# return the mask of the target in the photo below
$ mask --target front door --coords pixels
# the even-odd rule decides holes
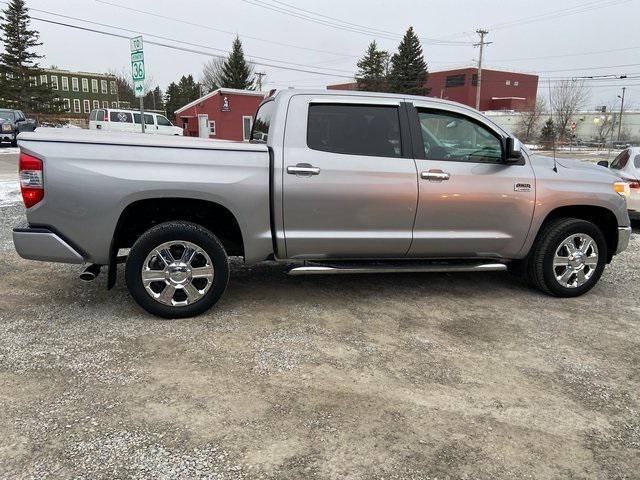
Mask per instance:
[[[419,125],[421,144],[416,160],[419,182],[419,201],[410,256],[415,257],[499,257],[512,258],[522,247],[527,236],[534,211],[535,195],[535,180],[532,168],[526,157],[518,164],[507,164],[502,161],[503,140],[499,131],[479,115],[457,107],[437,107],[425,102],[424,107],[416,102]]]
[[[296,120],[286,124],[283,181],[283,208],[287,258],[396,258],[405,256],[410,246],[417,199],[417,174],[407,140],[403,141],[407,118],[399,103],[375,99],[346,97],[344,101],[332,95],[326,104],[320,94],[318,99],[302,96],[292,96],[287,117]]]

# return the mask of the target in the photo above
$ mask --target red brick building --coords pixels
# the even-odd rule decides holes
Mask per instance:
[[[227,140],[248,141],[255,114],[258,106],[267,95],[263,92],[245,90],[227,89],[223,88],[214,91],[182,107],[175,112],[175,124],[184,128],[184,135],[198,137]]]
[[[523,110],[530,104],[536,101],[538,86],[538,76],[511,72],[483,69],[480,105],[480,111],[497,110]],[[477,84],[477,68],[464,68],[454,70],[430,72],[425,86],[430,89],[429,96],[455,101],[475,108]],[[330,85],[327,89],[346,90],[356,90],[356,83]]]

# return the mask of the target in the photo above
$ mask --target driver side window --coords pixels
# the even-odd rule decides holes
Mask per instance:
[[[485,127],[461,115],[449,112],[430,110],[419,110],[419,118],[423,143],[425,151],[425,158],[429,160],[439,160],[462,161],[480,163],[498,163],[502,162],[503,148],[502,141],[491,131]]]

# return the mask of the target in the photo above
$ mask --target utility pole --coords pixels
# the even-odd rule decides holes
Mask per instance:
[[[262,91],[263,81],[263,77],[266,76],[266,73],[262,72],[255,73],[255,74],[257,78],[257,85],[258,91]]]
[[[619,115],[617,141],[620,142],[622,124],[624,109],[626,87],[622,87],[622,96],[617,96],[622,99],[621,100],[620,117]]]
[[[479,110],[480,108],[481,88],[482,80],[482,64],[483,60],[484,46],[494,42],[485,42],[484,38],[489,32],[486,30],[480,29],[475,32],[480,35],[480,42],[473,46],[480,46],[478,65],[477,81],[476,92],[476,109]]]

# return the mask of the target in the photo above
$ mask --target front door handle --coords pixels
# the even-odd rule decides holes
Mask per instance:
[[[426,180],[438,182],[445,181],[450,179],[450,174],[441,170],[430,170],[421,172],[421,178]]]
[[[301,163],[294,166],[287,166],[287,173],[289,174],[301,176],[306,176],[319,175],[321,170],[317,167],[315,167],[309,164]]]

